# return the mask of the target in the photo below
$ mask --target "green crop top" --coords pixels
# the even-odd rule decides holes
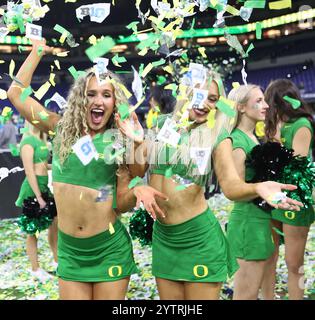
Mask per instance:
[[[21,150],[23,146],[28,145],[32,146],[34,150],[33,161],[34,163],[38,163],[47,162],[49,157],[49,151],[47,146],[45,142],[44,142],[38,138],[32,135],[24,137],[20,143],[20,150]]]
[[[159,156],[158,163],[151,167],[151,174],[155,174],[159,175],[168,176],[171,167],[171,175],[177,175],[184,179],[190,180],[196,184],[201,186],[205,186],[211,176],[211,172],[204,175],[195,176],[191,177],[188,173],[188,165],[184,163],[180,163],[180,161],[176,164],[170,163],[170,159],[172,159],[172,156],[176,150],[175,148],[169,145],[165,145],[161,153],[164,158],[165,159],[161,159],[160,154]],[[224,129],[218,137],[216,142],[214,146],[214,149],[224,140],[227,138],[231,138],[226,129]],[[187,132],[183,134],[182,133],[178,145],[187,144],[189,139],[189,133]],[[162,119],[165,121],[165,117]]]
[[[241,130],[237,128],[236,128],[232,131],[231,135],[233,140],[233,150],[238,149],[242,149],[247,157],[255,146],[257,145],[248,135]],[[254,173],[252,168],[245,167],[245,181],[249,181],[253,178],[254,174]]]
[[[93,159],[88,165],[84,166],[76,154],[72,151],[61,167],[57,153],[53,152],[52,171],[52,176],[53,182],[59,182],[87,187],[92,189],[99,190],[104,187],[109,186],[113,186],[114,202],[114,206],[115,208],[116,192],[116,173],[118,168],[118,164],[106,164],[104,161],[104,150],[106,146],[105,142],[103,140],[103,134],[96,134],[92,140],[94,145],[99,155],[98,160]]]
[[[303,117],[302,118],[296,119],[289,122],[283,124],[281,128],[281,141],[287,149],[288,148],[292,148],[294,136],[300,128],[304,127],[308,128],[311,132],[312,137],[314,133],[313,130],[311,123],[307,118]],[[311,141],[309,152],[309,156],[311,156],[311,152],[314,138],[312,138]]]

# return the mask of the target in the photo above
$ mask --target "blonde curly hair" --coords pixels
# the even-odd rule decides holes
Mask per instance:
[[[63,164],[66,159],[69,155],[72,147],[78,139],[85,135],[87,135],[89,130],[86,117],[88,100],[87,102],[87,89],[90,79],[95,76],[94,69],[88,69],[85,74],[78,77],[70,89],[67,100],[67,106],[63,115],[63,116],[58,123],[56,130],[56,135],[54,139],[54,151],[59,157],[60,164]],[[110,129],[115,127],[114,116],[117,107],[121,104],[128,104],[128,100],[123,89],[124,86],[120,78],[112,72],[108,71],[106,77],[112,85],[114,89],[115,101],[115,105],[113,113],[106,125],[105,129]]]

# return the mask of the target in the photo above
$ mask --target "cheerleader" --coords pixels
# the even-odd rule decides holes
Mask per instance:
[[[48,228],[48,238],[49,244],[53,253],[55,267],[57,264],[57,236],[56,209],[52,195],[48,186],[48,164],[49,152],[47,142],[47,135],[26,121],[25,126],[26,131],[23,136],[20,145],[20,153],[25,171],[26,177],[23,182],[20,191],[16,204],[18,207],[22,207],[22,215],[18,218],[18,223],[22,230],[27,233],[26,247],[26,251],[30,261],[32,270],[30,273],[41,281],[47,281],[51,276],[39,266],[37,247],[37,233]]]
[[[17,74],[18,82],[13,82],[8,91],[8,97],[20,113],[29,121],[37,120],[36,126],[47,132],[54,133],[52,171],[54,193],[58,210],[58,269],[60,298],[68,300],[85,300],[124,299],[128,288],[130,276],[138,271],[134,259],[131,239],[125,227],[120,220],[118,214],[123,210],[129,210],[141,201],[146,205],[158,196],[166,197],[145,185],[128,188],[130,179],[128,168],[111,159],[113,148],[109,151],[110,129],[114,128],[114,113],[119,105],[128,104],[120,79],[108,70],[99,82],[93,69],[89,70],[78,77],[69,92],[66,110],[62,118],[57,114],[47,110],[37,101],[30,96],[20,100],[21,88],[30,86],[33,74],[43,55],[51,51],[44,41],[33,40],[33,48]],[[83,137],[88,140],[80,145],[81,157],[91,154],[95,148],[91,162],[85,165],[72,148]],[[44,111],[48,113],[49,118],[44,120],[38,115]]]
[[[284,79],[280,79],[270,83],[265,92],[265,99],[269,106],[266,116],[266,136],[268,140],[275,140],[282,143],[285,147],[294,149],[294,154],[307,157],[312,158],[312,147],[314,143],[314,132],[315,126],[311,112],[306,104],[302,99],[298,89],[291,81]],[[288,270],[288,290],[290,299],[298,300],[303,299],[304,289],[304,272],[303,268],[305,247],[310,226],[314,221],[314,209],[311,205],[298,212],[291,210],[273,210],[272,215],[273,223],[276,228],[284,233],[285,253],[285,259]],[[264,297],[271,299],[274,297],[274,292],[276,273],[276,267],[278,256],[278,249],[280,241],[279,234],[274,233],[274,239],[276,246],[276,250],[272,261],[265,275],[264,281],[262,286]]]
[[[272,255],[274,251],[274,245],[272,240],[271,225],[271,216],[253,203],[252,201],[236,201],[228,222],[227,237],[233,251],[237,258],[240,268],[236,273],[234,279],[234,289],[233,300],[257,300],[259,289],[261,284],[268,260]],[[251,181],[253,174],[252,170],[245,165],[246,159],[254,147],[260,143],[254,133],[257,122],[265,120],[265,116],[268,106],[265,101],[263,93],[257,85],[242,85],[230,92],[228,98],[235,102],[238,113],[237,121],[231,135],[233,141],[232,145],[233,149],[233,157],[234,163],[240,177],[245,181]]]

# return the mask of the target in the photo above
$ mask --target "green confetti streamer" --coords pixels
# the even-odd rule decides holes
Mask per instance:
[[[163,59],[157,60],[159,61],[152,62],[152,65],[155,67],[162,65],[166,63],[166,60],[162,58]]]
[[[245,8],[255,8],[264,9],[265,7],[265,2],[267,1],[263,0],[254,0],[256,1],[248,0],[250,1],[246,1],[245,6],[244,4]]]
[[[185,185],[178,185],[180,186],[176,186],[175,190],[177,191],[181,191],[187,188],[186,187]]]
[[[108,52],[115,46],[115,41],[110,37],[108,36],[103,39],[104,40],[99,41],[96,45],[89,47],[85,52],[89,59],[90,59],[93,63],[95,59],[102,56]]]
[[[222,112],[226,114],[226,115],[230,117],[234,117],[236,115],[236,111],[233,109],[227,104],[223,101],[222,100],[218,100],[216,103],[216,107]]]
[[[137,26],[139,23],[139,21],[135,21],[133,22],[132,22],[128,25],[126,27],[127,29],[131,29],[133,32],[137,32]]]
[[[24,128],[20,128],[20,134],[23,134],[28,132],[29,130],[30,129],[26,127]]]
[[[261,22],[257,22],[256,25],[256,39],[261,39],[262,37],[262,24]]]
[[[20,153],[19,150],[16,145],[12,144],[9,144],[9,148],[11,152],[12,156],[19,156]]]
[[[129,108],[128,104],[122,104],[118,106],[118,112],[120,116],[122,121],[128,118],[129,118],[130,115]]]
[[[278,234],[282,236],[284,236],[284,233],[279,230],[278,228],[274,227],[271,228]]]
[[[28,86],[28,87],[24,89],[20,96],[20,99],[23,104],[26,101],[27,97],[31,95],[33,91],[31,87],[32,86]]]
[[[133,188],[137,185],[138,185],[143,182],[142,178],[141,178],[138,176],[135,177],[135,178],[131,180],[128,186],[128,189],[132,189]]]
[[[291,105],[293,109],[297,109],[301,106],[301,102],[298,100],[293,98],[287,97],[289,96],[284,96],[283,99],[291,104]]]
[[[169,168],[165,171],[165,177],[167,178],[171,178],[173,174],[172,168],[171,167]]]
[[[249,52],[254,49],[254,45],[255,44],[251,43],[247,50],[245,54],[245,57],[248,57]]]

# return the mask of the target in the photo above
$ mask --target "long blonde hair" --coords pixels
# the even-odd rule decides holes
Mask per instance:
[[[181,129],[180,133],[186,130],[190,133],[189,136],[188,145],[182,145],[177,148],[170,158],[170,163],[182,163],[187,164],[187,176],[192,177],[195,183],[204,185],[208,178],[208,174],[212,173],[211,158],[212,152],[221,133],[226,130],[229,134],[233,127],[231,119],[224,113],[219,110],[215,110],[215,125],[210,129],[206,122],[201,124],[195,124],[185,129]],[[190,154],[190,149],[193,147],[210,149],[210,155],[205,172],[205,174],[201,174],[194,164]],[[187,87],[186,94],[181,95],[183,99],[178,100],[171,118],[177,123],[181,118],[183,109],[191,99],[193,94],[193,87]],[[226,96],[221,77],[219,74],[211,70],[207,70],[207,80],[202,89],[208,90],[213,80],[217,84],[219,91],[219,95],[224,97]],[[165,148],[165,143],[158,141],[156,144],[153,156],[159,159],[161,154]],[[155,165],[151,158],[150,163],[153,164],[152,169]]]
[[[87,88],[90,80],[95,74],[94,69],[88,69],[85,75],[78,77],[70,89],[67,101],[67,106],[64,114],[60,121],[58,122],[56,136],[54,140],[54,151],[59,157],[60,162],[62,165],[70,153],[73,145],[77,140],[88,133],[88,126],[86,117],[87,107]],[[109,71],[105,74],[114,88],[115,102],[115,107],[113,113],[106,126],[106,129],[114,128],[114,120],[113,118],[117,105],[128,103],[128,100],[122,88],[123,84],[119,77]]]
[[[251,91],[254,89],[260,89],[259,85],[249,84],[247,85],[241,85],[238,87],[231,90],[228,96],[228,98],[236,103],[237,114],[237,118],[235,122],[233,130],[235,128],[239,125],[241,118],[242,113],[239,111],[238,106],[241,105],[246,105],[248,101],[250,98]]]

